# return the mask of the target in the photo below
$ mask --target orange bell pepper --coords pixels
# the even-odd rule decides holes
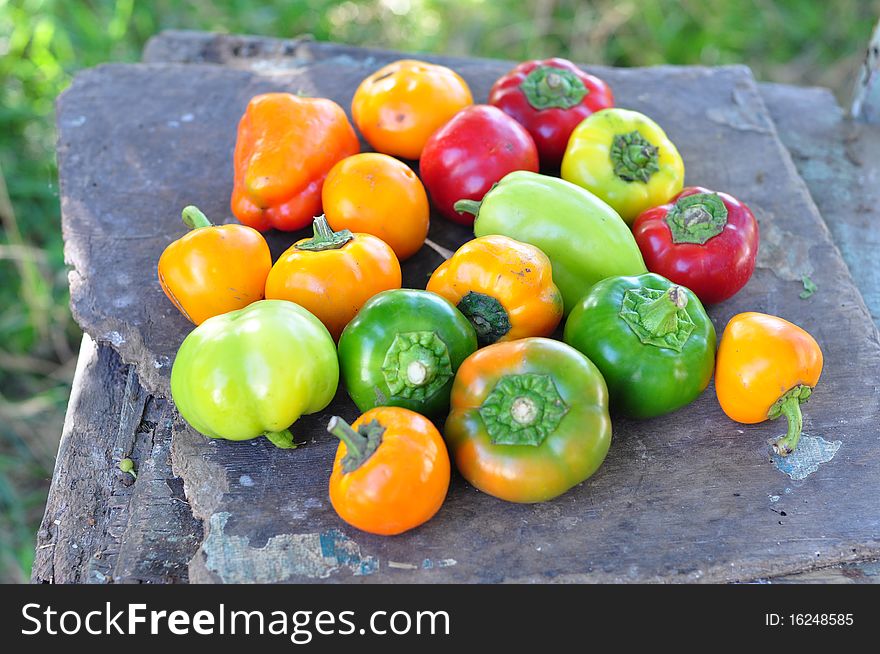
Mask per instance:
[[[435,426],[425,417],[407,409],[396,407],[377,407],[366,412],[350,427],[340,417],[332,417],[327,430],[340,439],[329,483],[329,494],[332,506],[343,520],[361,530],[380,535],[397,535],[420,525],[432,518],[442,506],[449,487],[451,464],[445,443]]]
[[[563,316],[563,301],[559,290],[553,282],[551,264],[547,256],[537,247],[500,235],[490,235],[477,238],[466,243],[448,260],[436,268],[427,285],[427,290],[439,294],[455,305],[474,325],[481,345],[533,336],[550,336],[556,328]]]
[[[715,378],[716,392],[721,407],[730,418],[741,423],[752,424],[785,415],[788,421],[788,433],[774,443],[773,449],[784,457],[794,451],[800,438],[803,420],[800,405],[808,400],[819,379],[823,364],[823,355],[815,339],[803,329],[779,317],[752,312],[735,315],[725,328],[718,351]]]
[[[321,320],[335,340],[365,302],[380,291],[401,288],[401,269],[398,260],[390,246],[377,237],[363,233],[353,233],[348,230],[333,233],[323,215],[314,219],[314,237],[298,241],[282,254],[269,273],[266,282],[266,298],[289,300],[302,306]]]
[[[232,213],[242,222],[262,232],[274,228],[285,231],[300,229],[308,225],[314,216],[321,213],[321,190],[326,175],[336,162],[359,151],[359,141],[342,108],[333,101],[322,98],[305,98],[286,93],[269,93],[253,97],[239,123],[234,155],[234,184],[231,202]]]
[[[407,164],[388,155],[372,152],[355,154],[337,163],[327,175],[322,191],[323,210],[330,226],[336,230],[346,229],[371,234],[380,238],[391,246],[401,261],[413,256],[423,245],[429,229],[430,208],[426,191],[419,178]]]
[[[352,102],[352,115],[358,128],[373,148],[379,152],[415,160],[419,158],[428,138],[462,108],[473,103],[472,94],[467,84],[457,73],[446,67],[415,60],[400,60],[387,65],[363,80],[355,92]]]
[[[165,248],[158,262],[158,276],[161,287],[173,304],[192,322],[197,325],[214,316],[240,309],[263,298],[266,278],[272,266],[270,250],[261,234],[250,227],[236,224],[213,226],[201,211],[193,206],[187,206],[182,213],[184,223],[192,230]]]

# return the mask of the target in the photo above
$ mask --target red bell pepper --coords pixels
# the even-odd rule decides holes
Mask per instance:
[[[687,187],[667,204],[652,208],[639,215],[633,225],[633,232],[648,269],[692,290],[704,304],[718,303],[731,297],[747,283],[754,270],[759,240],[759,230],[754,216],[749,207],[727,193],[717,193],[702,187]]]
[[[570,61],[559,58],[523,62],[497,80],[490,91],[489,102],[511,116],[526,128],[536,142],[542,166],[546,168],[558,167],[561,162],[570,136],[575,127],[586,118],[597,111],[615,106],[611,88],[602,80],[581,70]]]
[[[480,201],[493,185],[511,172],[521,170],[537,172],[539,167],[538,153],[534,141],[525,128],[499,109],[488,105],[473,105],[462,110],[430,137],[423,150],[420,160],[421,177],[437,210],[448,219],[466,225],[473,225],[473,214],[456,211],[453,205],[461,199]]]

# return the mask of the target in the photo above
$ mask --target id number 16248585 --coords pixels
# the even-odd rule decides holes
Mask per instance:
[[[854,624],[854,618],[852,613],[794,613],[787,615],[783,615],[775,613],[767,613],[765,616],[765,626],[850,626]]]

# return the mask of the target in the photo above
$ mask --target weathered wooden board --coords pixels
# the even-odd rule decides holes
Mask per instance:
[[[779,430],[763,427],[740,429],[722,417],[710,395],[675,416],[640,424],[617,422],[613,454],[597,478],[556,502],[534,507],[510,506],[480,495],[459,481],[437,520],[408,536],[383,540],[360,534],[340,523],[326,505],[324,487],[333,445],[320,431],[310,432],[317,441],[293,453],[276,453],[261,443],[238,445],[208,442],[181,428],[175,433],[175,466],[187,482],[187,495],[208,531],[201,558],[192,567],[193,579],[270,580],[321,578],[374,581],[590,579],[739,579],[827,564],[876,551],[877,512],[869,498],[877,488],[876,380],[877,343],[863,306],[784,150],[777,143],[747,70],[737,69],[601,70],[614,86],[622,103],[654,114],[680,144],[689,170],[689,181],[727,189],[747,199],[759,214],[771,254],[787,244],[795,251],[774,270],[769,257],[742,296],[712,312],[719,326],[741,307],[781,313],[817,333],[830,360],[821,393],[811,404],[807,431],[845,441],[836,459],[802,482],[792,482],[767,463],[763,440]],[[175,327],[175,315],[154,303],[157,287],[128,307],[107,275],[152,278],[155,256],[174,234],[178,206],[195,200],[218,216],[227,198],[231,128],[249,96],[258,90],[320,84],[361,77],[393,54],[369,53],[367,64],[349,49],[304,45],[318,62],[303,67],[302,57],[284,73],[269,64],[264,75],[199,67],[193,75],[179,67],[106,67],[82,76],[61,103],[61,157],[66,230],[74,277],[74,307],[81,322],[99,338],[114,343],[160,393],[168,364],[149,337],[152,321]],[[456,63],[480,97],[505,65],[472,61]],[[811,273],[822,290],[806,303],[796,299],[799,272]],[[872,393],[841,422],[838,397],[853,397],[868,387]],[[446,234],[438,222],[432,235],[451,247],[463,235]],[[410,279],[418,279],[440,260],[423,259],[424,270],[410,266]],[[109,183],[109,192],[90,192],[91,183]],[[347,104],[343,90],[320,89]],[[820,325],[832,310],[841,308],[844,315]],[[667,105],[667,98],[689,99],[680,107]],[[121,110],[121,103],[139,108],[135,115]],[[848,506],[835,507],[835,498],[847,496]],[[135,293],[140,285],[131,281],[123,289]],[[341,404],[342,415],[352,415],[353,407]],[[105,220],[109,214],[119,217],[125,225]]]
[[[94,480],[113,470],[113,457],[106,452],[107,435],[118,434],[121,424],[129,434],[138,428],[131,419],[131,407],[161,407],[168,403],[161,398],[144,397],[131,370],[110,346],[96,344],[86,336],[80,352],[80,372],[74,381],[74,396],[61,446],[45,513],[37,538],[32,583],[175,583],[188,581],[188,564],[202,541],[202,523],[194,518],[182,493],[182,480],[172,472],[169,457],[155,456],[154,452],[167,453],[171,444],[171,430],[155,429],[151,433],[153,449],[133,448],[130,454],[140,471],[139,482],[130,482],[127,476],[115,472],[112,484],[99,484]],[[868,561],[831,566],[762,580],[769,583],[879,583],[880,563]],[[79,398],[105,397],[106,405],[96,411],[93,401],[81,402]],[[90,492],[83,492],[82,478],[89,478]],[[117,490],[109,500],[106,487],[115,486]],[[159,422],[147,420],[143,425],[149,430]],[[124,565],[119,565],[119,552],[124,552]]]

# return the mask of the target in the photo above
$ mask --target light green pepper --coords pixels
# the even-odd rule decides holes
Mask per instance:
[[[315,316],[297,304],[281,300],[257,301],[243,309],[210,318],[191,332],[180,346],[171,374],[172,396],[179,411],[191,426],[208,437],[239,441],[265,436],[278,447],[295,448],[289,428],[301,415],[319,412],[331,402],[337,390],[339,374],[335,344],[328,331]]]
[[[647,271],[639,249],[630,230],[618,214],[606,203],[585,189],[560,179],[525,171],[517,171],[507,175],[483,197],[482,202],[460,201],[455,209],[476,214],[474,230],[477,237],[492,234],[500,234],[534,245],[543,251],[551,260],[554,281],[563,296],[566,315],[596,282],[611,276],[643,274]]]

